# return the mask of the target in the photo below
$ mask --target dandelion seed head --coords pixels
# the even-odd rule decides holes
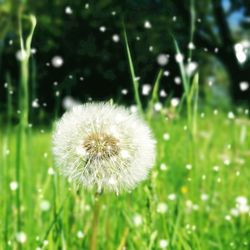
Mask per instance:
[[[65,176],[77,185],[81,185],[89,189],[94,188],[101,190],[113,191],[117,193],[123,190],[132,190],[138,183],[146,178],[149,171],[152,167],[154,163],[155,153],[155,143],[151,131],[141,118],[137,114],[133,114],[124,108],[105,103],[89,103],[91,104],[79,105],[74,107],[69,111],[64,114],[62,118],[58,121],[54,132],[53,141],[53,151],[57,165]]]

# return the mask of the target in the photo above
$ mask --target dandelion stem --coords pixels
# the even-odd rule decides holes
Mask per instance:
[[[96,250],[97,248],[97,240],[98,228],[98,224],[100,208],[100,197],[102,193],[103,192],[98,192],[95,194],[94,201],[94,209],[92,223],[92,232],[90,246],[90,250]]]

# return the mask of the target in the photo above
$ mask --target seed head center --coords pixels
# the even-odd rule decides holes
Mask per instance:
[[[120,150],[118,145],[119,141],[113,136],[109,134],[105,133],[92,133],[85,138],[83,146],[86,151],[89,155],[91,157],[96,158],[105,159],[109,158],[118,154]]]

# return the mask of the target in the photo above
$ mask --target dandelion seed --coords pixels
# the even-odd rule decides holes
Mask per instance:
[[[166,171],[167,169],[167,168],[166,164],[162,163],[160,164],[160,168],[162,171]]]
[[[240,82],[240,87],[241,91],[245,91],[248,90],[249,86],[249,83],[247,82]]]
[[[40,204],[40,207],[42,211],[48,211],[49,210],[51,206],[49,201],[45,200],[42,200]]]
[[[78,231],[77,234],[78,239],[79,238],[83,238],[84,237],[84,233],[82,231]]]
[[[75,106],[79,105],[79,102],[74,99],[74,98],[70,96],[65,96],[67,97],[64,97],[62,101],[62,105],[65,110],[69,110],[71,109]]]
[[[157,57],[157,62],[160,66],[164,66],[168,63],[169,57],[168,55],[163,54],[159,54]]]
[[[229,112],[228,115],[229,120],[230,119],[234,119],[235,117],[234,113],[233,112]]]
[[[146,178],[149,171],[153,166],[155,154],[155,143],[150,130],[141,118],[136,114],[131,114],[127,109],[106,103],[93,103],[73,107],[70,111],[66,112],[63,116],[57,123],[53,137],[53,151],[57,164],[64,175],[77,185],[81,185],[89,189],[94,188],[98,190],[104,189],[110,191],[118,192],[124,190],[131,190],[140,182]],[[84,153],[79,153],[79,147],[83,149]]]
[[[106,27],[104,26],[102,26],[98,29],[102,32],[105,32],[106,31]]]
[[[148,20],[144,22],[144,28],[148,29],[152,28],[152,25],[151,24]]]
[[[160,111],[162,110],[162,104],[160,102],[156,102],[158,103],[155,103],[154,107],[155,111],[159,112]]]
[[[122,89],[121,92],[123,95],[127,95],[128,94],[128,90],[126,89]]]
[[[157,212],[163,214],[167,212],[168,211],[168,207],[166,203],[161,202],[161,204],[160,202],[157,206]]]
[[[166,91],[164,90],[160,90],[160,94],[159,92],[160,97],[166,97],[167,95]]]
[[[177,53],[175,57],[176,62],[179,63],[183,62],[184,58],[184,57],[181,53]]]
[[[138,214],[135,214],[132,219],[133,220],[133,224],[137,227],[141,226],[143,222],[142,216]]]
[[[149,95],[149,94],[151,90],[151,85],[149,84],[143,84],[142,87],[142,95],[146,96]]]
[[[195,62],[189,62],[186,67],[186,71],[189,76],[193,75],[193,74],[197,68],[198,66],[199,65]]]
[[[112,36],[112,40],[117,43],[118,41],[119,43],[120,39],[119,35],[115,34]]]
[[[73,14],[73,11],[71,7],[69,6],[68,5],[65,9],[65,13],[69,15]]]
[[[178,106],[180,101],[179,98],[172,98],[171,101],[171,106],[173,107],[177,107]]]
[[[27,238],[26,234],[23,232],[19,232],[16,234],[16,238],[17,242],[21,243],[22,244],[26,242]]]
[[[169,243],[167,240],[163,239],[162,238],[159,242],[159,247],[162,249],[166,249],[168,247]]]
[[[48,171],[49,176],[50,175],[54,175],[54,173],[55,173],[53,168],[49,168]]]
[[[181,78],[180,77],[176,77],[175,76],[174,81],[177,85],[180,85],[181,83]]]
[[[210,197],[206,194],[201,194],[201,200],[203,201],[207,201],[209,198]]]
[[[187,170],[191,170],[192,169],[192,165],[191,164],[187,164],[186,167]]]
[[[195,49],[195,47],[194,43],[190,42],[188,45],[188,49],[193,50]]]
[[[163,139],[166,141],[170,140],[170,135],[168,133],[164,133],[163,135]]]
[[[22,61],[26,59],[28,55],[27,55],[26,51],[22,50],[18,50],[16,53],[16,58],[18,61]]]
[[[10,181],[10,189],[13,191],[17,190],[18,186],[18,183],[16,181],[12,181],[11,183]]]
[[[53,66],[56,68],[60,68],[63,64],[64,62],[62,57],[60,56],[54,56],[51,60],[52,67]]]
[[[166,70],[166,71],[163,72],[163,75],[166,76],[166,77],[170,75],[170,72]]]
[[[168,197],[168,199],[172,201],[176,200],[176,194],[169,194]]]

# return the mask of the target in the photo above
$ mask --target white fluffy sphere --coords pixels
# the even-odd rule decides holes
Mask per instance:
[[[82,185],[88,188],[97,188],[99,191],[104,190],[113,191],[118,193],[122,190],[130,190],[134,188],[136,184],[145,179],[155,160],[155,143],[150,129],[138,114],[132,114],[125,108],[106,103],[90,103],[83,105],[75,106],[70,111],[65,113],[61,119],[57,122],[53,137],[53,151],[56,162],[62,173],[72,181],[78,185]]]

